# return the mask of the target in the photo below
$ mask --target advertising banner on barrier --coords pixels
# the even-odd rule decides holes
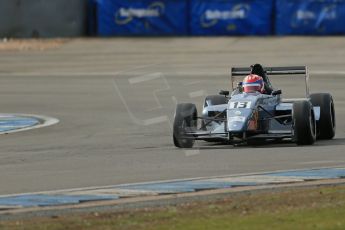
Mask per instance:
[[[191,34],[196,35],[267,35],[272,33],[274,1],[272,0],[191,0],[190,13],[190,26]]]
[[[98,34],[102,36],[123,35],[183,35],[188,33],[187,12],[187,1],[183,0],[97,0],[98,5],[97,10],[98,25],[97,26]]]
[[[276,34],[281,35],[326,35],[345,34],[345,1],[343,0],[277,0],[276,5]]]

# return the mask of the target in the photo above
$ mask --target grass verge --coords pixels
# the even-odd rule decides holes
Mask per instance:
[[[281,191],[257,192],[237,194],[233,194],[217,200],[204,202],[194,202],[162,208],[139,209],[126,212],[104,213],[95,213],[67,216],[42,217],[28,220],[16,221],[4,221],[0,223],[0,229],[87,229],[126,229],[133,230],[148,229],[152,230],[167,229],[211,229],[234,229],[238,230],[245,229],[253,229],[257,230],[266,229],[301,229],[305,230],[312,229],[345,229],[345,185],[338,185],[336,186],[330,186],[314,188],[297,188]]]

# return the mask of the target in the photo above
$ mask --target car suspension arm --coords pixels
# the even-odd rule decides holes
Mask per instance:
[[[291,115],[285,115],[275,116],[261,106],[258,106],[258,108],[259,108],[270,116],[270,118],[262,119],[263,120],[270,120],[274,119],[275,120],[282,125],[286,125],[285,123],[279,120],[279,118],[291,117]]]
[[[213,117],[214,118],[209,117],[205,118],[206,117],[197,117],[203,120],[208,120],[208,122],[206,122],[206,123],[202,125],[201,129],[205,128],[208,125],[213,121],[224,121],[227,119],[221,118],[217,118],[220,116],[225,113],[227,109],[225,109],[225,110]]]

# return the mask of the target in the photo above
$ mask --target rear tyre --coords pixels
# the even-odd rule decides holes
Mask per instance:
[[[331,95],[327,93],[318,93],[316,94],[311,94],[310,96],[313,106],[319,106],[320,108],[320,117],[319,122],[318,120],[316,124],[317,126],[317,138],[320,139],[332,139],[335,135],[336,123],[335,116],[335,112],[333,99]]]
[[[308,101],[296,101],[293,105],[292,115],[293,119],[293,137],[297,145],[311,145],[315,142],[316,138],[316,125],[314,113],[313,108],[310,102]]]
[[[173,137],[174,145],[179,148],[192,148],[194,144],[195,140],[192,138],[186,138],[186,134],[185,136],[187,130],[195,130],[197,126],[197,110],[195,105],[190,103],[185,103],[181,104],[178,104],[176,110],[173,127]]]
[[[204,108],[208,106],[224,104],[227,104],[228,102],[228,98],[222,95],[210,95],[206,97],[204,103]]]

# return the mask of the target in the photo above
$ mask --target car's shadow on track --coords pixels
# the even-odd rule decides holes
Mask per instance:
[[[345,138],[335,138],[331,140],[319,140],[315,142],[315,145],[320,146],[328,146],[341,145],[345,145]]]
[[[259,145],[252,145],[244,144],[232,145],[221,143],[200,143],[200,142],[194,147],[200,150],[204,150],[225,149],[235,149],[256,148],[289,148],[310,147],[319,147],[330,146],[341,145],[345,145],[345,138],[334,138],[336,139],[328,140],[318,140],[313,144],[315,145],[296,145],[295,143],[291,143],[291,141],[282,141],[276,142],[278,141],[263,143]]]

